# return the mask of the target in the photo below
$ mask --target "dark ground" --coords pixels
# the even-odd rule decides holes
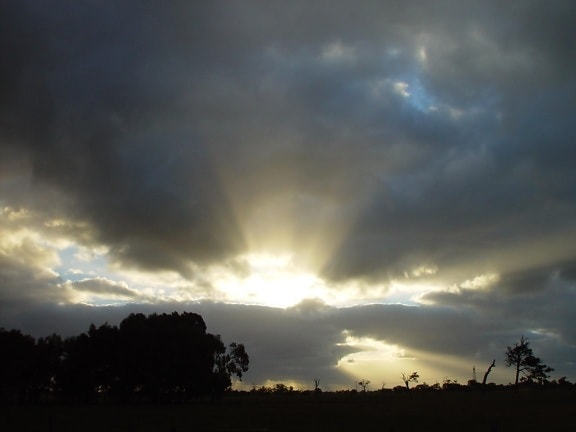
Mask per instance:
[[[7,432],[35,431],[42,432],[111,432],[115,431],[138,432],[181,432],[204,431],[220,432],[231,431],[245,432],[254,431],[356,431],[367,430],[390,431],[419,431],[423,430],[444,431],[576,431],[576,390],[555,391],[518,392],[494,392],[490,393],[468,392],[397,393],[393,392],[301,394],[271,395],[242,394],[228,396],[218,403],[199,402],[175,405],[58,405],[0,406],[0,431]]]

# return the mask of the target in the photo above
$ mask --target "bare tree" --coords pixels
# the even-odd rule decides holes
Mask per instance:
[[[482,386],[485,386],[486,384],[487,378],[492,369],[495,367],[495,360],[494,358],[491,364],[488,368],[483,377],[482,384]]]
[[[363,390],[361,391],[366,392],[367,387],[370,383],[372,381],[364,379],[360,381],[357,384],[361,386]]]
[[[322,391],[320,387],[320,379],[316,378],[314,378],[314,392],[316,393],[320,393]]]
[[[401,372],[402,379],[408,391],[410,389],[409,384],[411,382],[417,383],[419,378],[420,378],[418,373],[414,372],[409,375],[405,374],[407,373]]]

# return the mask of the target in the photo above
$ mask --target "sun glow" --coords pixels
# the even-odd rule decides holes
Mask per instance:
[[[316,297],[322,297],[325,291],[322,280],[316,276],[299,268],[295,263],[291,254],[272,254],[263,252],[248,254],[237,259],[234,264],[236,271],[223,275],[217,283],[218,289],[223,292],[228,300],[285,308],[296,304],[307,298]]]
[[[373,390],[383,387],[392,388],[398,385],[404,385],[401,378],[402,373],[418,372],[420,377],[419,383],[435,384],[440,383],[449,378],[465,384],[470,377],[470,365],[474,363],[474,359],[463,359],[415,349],[408,349],[385,341],[367,337],[357,337],[344,330],[343,336],[345,341],[337,345],[349,352],[339,360],[337,367],[353,379],[357,388],[359,380],[370,380],[369,390]],[[451,371],[452,376],[446,376],[446,371]]]
[[[371,382],[370,389],[384,387],[391,384],[396,385],[397,378],[395,375],[400,373],[402,369],[412,370],[415,362],[414,358],[406,353],[405,350],[397,345],[367,337],[356,337],[345,331],[344,334],[345,341],[337,345],[351,352],[340,359],[336,367],[352,377],[357,384],[361,380],[368,380]]]
[[[294,254],[282,253],[259,252],[242,255],[231,260],[225,265],[214,266],[204,270],[204,279],[209,280],[213,289],[210,293],[212,299],[225,302],[261,305],[285,308],[291,307],[309,299],[315,299],[330,307],[347,307],[353,305],[389,302],[388,298],[390,285],[386,282],[380,283],[370,283],[363,280],[331,281],[310,270],[297,259]]]

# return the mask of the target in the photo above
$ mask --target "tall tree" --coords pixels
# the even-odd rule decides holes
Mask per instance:
[[[231,378],[234,375],[241,381],[244,372],[248,371],[249,357],[243,344],[231,343],[227,349],[225,347],[219,335],[213,336],[215,348],[214,353],[213,394],[217,395],[230,388],[232,384]]]
[[[152,401],[156,401],[167,398],[176,399],[209,393],[211,385],[214,362],[214,347],[211,334],[206,333],[206,326],[202,317],[197,314],[185,312],[181,314],[175,312],[171,314],[153,314],[146,317],[142,314],[132,314],[120,323],[121,359],[121,381],[124,385],[124,391],[130,394],[137,393]]]
[[[7,331],[0,327],[0,402],[21,402],[26,400],[32,382],[34,371],[34,365],[33,361],[34,357],[35,341],[31,336],[23,334],[18,330],[13,330]]]
[[[522,336],[521,339],[512,346],[507,347],[505,363],[507,367],[515,367],[515,389],[518,390],[518,386],[519,380],[534,381],[534,380],[541,384],[547,380],[549,373],[553,371],[552,368],[542,363],[541,359],[534,356],[527,339]]]
[[[36,343],[34,359],[34,373],[33,377],[34,383],[31,396],[33,401],[38,401],[41,395],[48,395],[53,396],[60,392],[57,379],[61,372],[64,352],[64,343],[61,337],[56,334],[37,339]]]

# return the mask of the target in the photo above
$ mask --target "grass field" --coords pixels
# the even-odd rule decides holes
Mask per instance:
[[[548,391],[519,393],[505,392],[483,393],[467,392],[396,393],[392,392],[354,393],[340,394],[336,393],[283,395],[240,395],[228,397],[217,403],[194,403],[175,405],[74,405],[1,406],[0,431],[9,432],[35,431],[42,432],[105,432],[122,431],[131,432],[260,431],[409,431],[576,431],[576,390],[566,391]]]

